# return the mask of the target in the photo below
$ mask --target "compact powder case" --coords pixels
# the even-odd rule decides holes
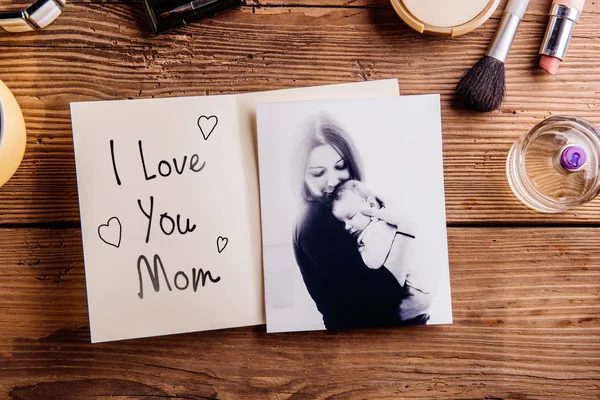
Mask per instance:
[[[484,23],[493,13],[501,0],[391,0],[392,5],[398,14],[407,24],[420,33],[453,37],[465,34],[475,29]]]

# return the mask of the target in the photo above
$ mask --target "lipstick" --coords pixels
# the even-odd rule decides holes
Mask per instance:
[[[549,14],[550,18],[547,27],[543,42],[539,52],[541,56],[539,64],[542,69],[553,75],[557,73],[560,64],[565,58],[570,39],[576,25],[584,8],[585,0],[553,0]]]

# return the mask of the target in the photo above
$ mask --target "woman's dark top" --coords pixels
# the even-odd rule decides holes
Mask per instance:
[[[325,326],[328,330],[342,328],[399,325],[398,307],[401,300],[405,294],[405,290],[385,267],[373,270],[368,268],[362,261],[356,242],[344,229],[342,225],[332,214],[327,205],[311,200],[305,204],[300,211],[293,240],[295,256],[307,288],[323,317]]]

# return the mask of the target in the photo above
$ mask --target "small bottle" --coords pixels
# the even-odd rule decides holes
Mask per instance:
[[[546,213],[561,212],[588,202],[595,198],[600,191],[600,131],[591,123],[581,118],[566,116],[559,116],[549,118],[533,127],[529,132],[517,140],[510,151],[507,161],[507,176],[510,186],[517,198],[527,206],[535,210]]]

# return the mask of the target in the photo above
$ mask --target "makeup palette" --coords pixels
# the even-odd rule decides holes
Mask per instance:
[[[424,34],[448,36],[452,37],[465,34],[477,28],[490,18],[501,0],[391,0],[392,5],[400,17],[411,27],[417,31]]]
[[[187,25],[193,21],[219,14],[244,4],[244,0],[142,0],[152,29],[155,34],[165,33],[170,31]]]

